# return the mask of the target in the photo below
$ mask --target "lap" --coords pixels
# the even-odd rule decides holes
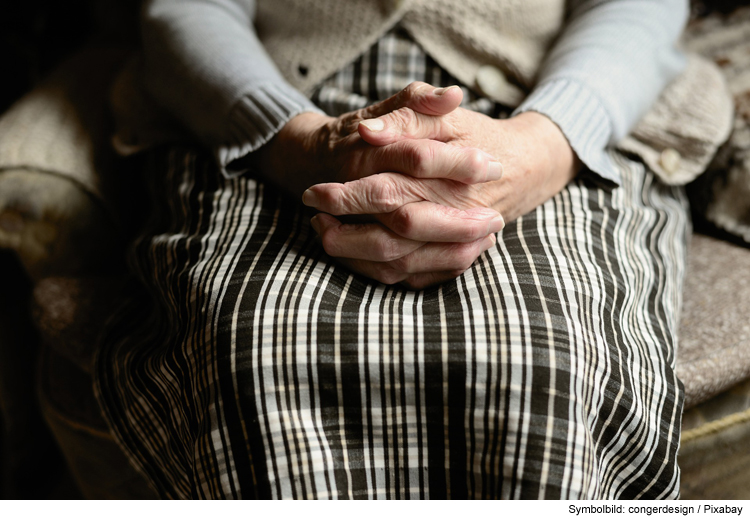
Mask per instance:
[[[678,494],[677,452],[682,394],[674,372],[675,339],[688,223],[681,189],[661,186],[642,165],[621,157],[624,185],[609,192],[583,176],[538,209],[507,226],[495,245],[457,280],[419,293],[385,286],[352,274],[327,257],[318,246],[304,210],[272,188],[248,177],[224,181],[206,156],[187,149],[172,149],[154,169],[155,216],[135,245],[130,259],[142,289],[107,332],[97,363],[97,391],[118,440],[162,495],[173,497],[317,497],[414,498],[467,497],[542,498],[669,497]]]

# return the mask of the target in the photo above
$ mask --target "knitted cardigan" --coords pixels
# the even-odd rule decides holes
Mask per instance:
[[[561,129],[582,161],[594,171],[617,185],[620,177],[606,150],[614,146],[638,155],[668,183],[685,183],[701,172],[730,131],[733,104],[718,70],[706,60],[686,56],[675,47],[689,11],[685,0],[432,0],[243,0],[149,0],[144,10],[144,63],[124,73],[114,93],[119,126],[116,142],[124,152],[174,137],[162,124],[156,107],[148,102],[148,96],[206,145],[214,149],[220,166],[228,176],[237,175],[228,168],[269,140],[292,117],[303,111],[318,111],[308,99],[317,84],[367,50],[389,29],[399,22],[437,62],[460,81],[499,102],[517,107],[516,112],[534,110],[549,116]]]

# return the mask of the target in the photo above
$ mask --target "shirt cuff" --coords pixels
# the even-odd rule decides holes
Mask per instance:
[[[248,166],[242,159],[266,144],[285,125],[294,117],[304,112],[324,113],[302,94],[290,86],[271,83],[261,85],[244,95],[236,102],[229,115],[230,143],[218,146],[215,150],[217,161],[225,177],[234,178],[247,171]]]
[[[560,128],[579,159],[593,172],[612,183],[619,186],[621,182],[621,174],[607,151],[612,132],[611,120],[596,95],[583,85],[568,79],[557,79],[544,82],[538,86],[534,90],[513,113],[513,116],[526,111],[535,111],[548,117]]]

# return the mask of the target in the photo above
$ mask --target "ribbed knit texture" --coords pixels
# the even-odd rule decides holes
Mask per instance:
[[[251,93],[243,95],[231,111],[229,118],[231,141],[217,148],[217,156],[220,164],[225,170],[227,176],[234,177],[246,170],[238,160],[262,146],[271,138],[288,122],[291,117],[305,111],[318,111],[312,103],[296,91],[285,84],[279,85],[267,83],[258,87]]]

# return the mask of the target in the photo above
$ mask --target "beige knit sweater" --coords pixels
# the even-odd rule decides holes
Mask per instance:
[[[531,89],[543,58],[564,23],[566,3],[562,0],[526,0],[504,1],[482,0],[346,0],[259,0],[257,17],[259,38],[286,79],[302,92],[309,93],[315,85],[370,48],[387,29],[399,21],[430,55],[466,85],[474,87],[478,68],[487,65],[497,66],[512,84],[492,95],[513,106],[520,104],[519,92],[513,85],[521,87],[527,92]]]

